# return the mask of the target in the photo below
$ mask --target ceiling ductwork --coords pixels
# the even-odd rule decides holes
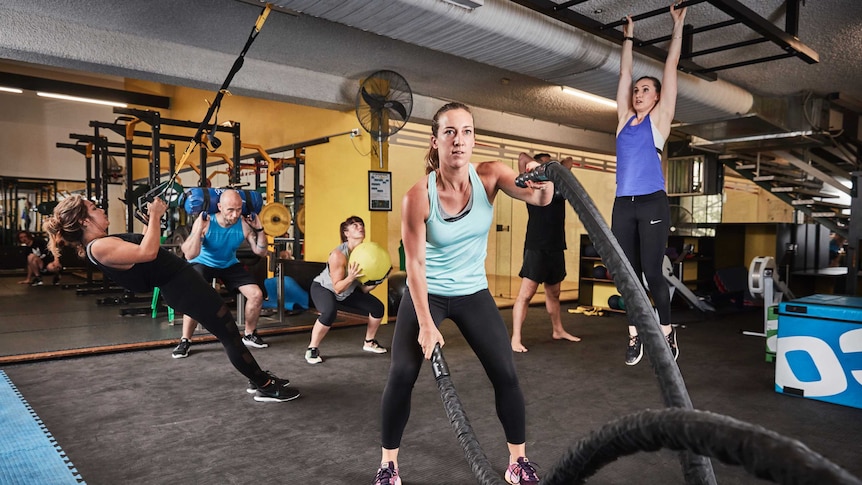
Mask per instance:
[[[322,2],[314,0],[282,0],[275,3],[280,7],[412,44],[461,57],[499,68],[532,76],[548,82],[567,86],[611,99],[616,96],[616,82],[607,82],[618,77],[620,46],[596,37],[506,0],[486,0],[480,8],[470,10],[439,0],[401,0],[387,1],[384,8],[377,2],[350,0],[335,2]],[[680,72],[676,115],[679,120],[689,123],[726,118],[748,113],[755,104],[754,95],[740,88],[722,81],[708,81]],[[662,63],[637,55],[634,67],[635,78],[646,75],[662,77]]]

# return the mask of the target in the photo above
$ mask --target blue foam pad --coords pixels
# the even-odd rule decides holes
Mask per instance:
[[[298,309],[307,310],[309,307],[309,294],[292,277],[284,276],[284,307],[288,310],[294,310]],[[267,295],[267,299],[263,301],[262,308],[277,308],[278,292],[277,285],[278,281],[277,278],[267,278],[264,283]]]
[[[22,485],[47,485],[86,484],[74,466],[38,416],[4,372],[0,370],[0,483]]]

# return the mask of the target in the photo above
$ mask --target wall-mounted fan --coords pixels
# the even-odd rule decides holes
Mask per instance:
[[[412,92],[406,80],[398,73],[388,70],[380,70],[367,77],[361,84],[356,97],[356,115],[361,125],[373,138],[377,143],[377,151],[379,155],[381,169],[383,165],[382,144],[385,139],[399,131],[407,122],[411,114],[413,105]]]

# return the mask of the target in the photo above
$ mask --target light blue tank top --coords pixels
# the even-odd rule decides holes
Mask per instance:
[[[429,294],[451,297],[469,295],[488,287],[485,266],[488,234],[493,217],[493,207],[488,198],[481,180],[472,164],[469,164],[472,206],[471,211],[457,221],[447,222],[440,206],[436,186],[436,172],[431,172],[428,177],[428,191],[430,208],[428,220],[426,224],[426,274]]]
[[[664,140],[656,140],[654,136],[659,136],[654,128],[648,114],[638,125],[632,126],[633,115],[619,133],[616,139],[616,152],[617,162],[616,169],[616,197],[645,195],[665,190],[665,184],[661,164],[661,157],[658,151],[664,146]]]
[[[320,274],[313,279],[313,281],[318,283],[323,287],[335,294],[337,301],[343,301],[354,292],[359,285],[359,281],[354,280],[343,293],[335,293],[334,286],[331,276],[329,267],[327,262],[327,265]],[[348,242],[344,242],[335,249],[338,250],[349,260],[350,256],[350,252],[348,248]]]
[[[189,262],[196,263],[200,263],[209,267],[218,268],[227,268],[240,262],[236,256],[236,250],[242,243],[244,239],[242,222],[240,221],[227,228],[220,225],[215,215],[212,215],[208,228],[201,246],[200,254]]]

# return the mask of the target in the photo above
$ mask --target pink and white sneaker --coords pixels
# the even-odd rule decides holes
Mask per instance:
[[[401,480],[398,473],[398,469],[395,467],[394,462],[390,461],[387,463],[382,463],[380,468],[379,468],[373,485],[401,485]]]
[[[526,485],[538,485],[540,480],[532,463],[525,457],[518,457],[516,463],[510,464],[505,473],[505,479],[509,484]]]

